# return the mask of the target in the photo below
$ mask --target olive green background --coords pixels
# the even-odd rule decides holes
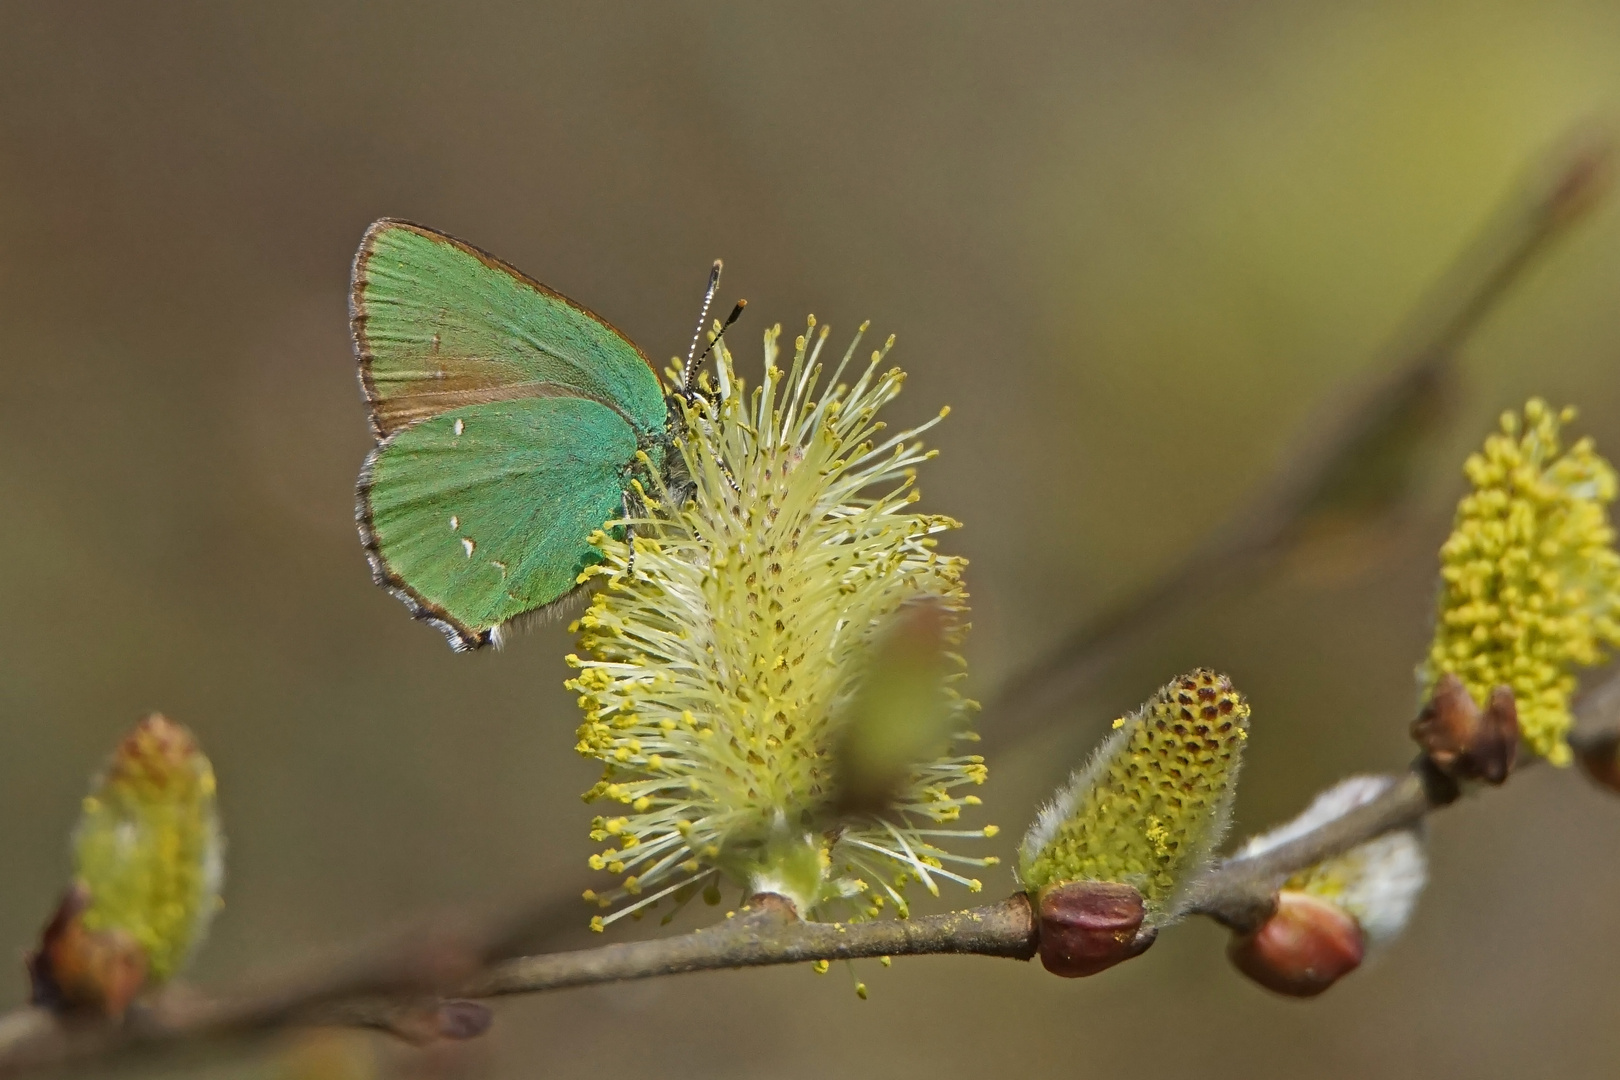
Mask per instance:
[[[592,768],[574,755],[562,627],[540,628],[502,653],[459,656],[370,582],[351,520],[352,483],[368,441],[346,334],[347,263],[367,222],[400,215],[461,235],[603,313],[657,358],[683,350],[709,259],[727,258],[723,297],[751,301],[733,345],[746,368],[772,320],[792,329],[811,311],[842,335],[870,316],[910,373],[899,420],[954,406],[923,479],[924,507],[958,517],[976,605],[971,658],[980,695],[1100,607],[1148,581],[1234,508],[1315,416],[1394,360],[1383,347],[1411,305],[1522,170],[1575,125],[1620,107],[1620,9],[1611,2],[1292,2],[1277,0],[959,4],[0,3],[0,943],[24,949],[65,881],[67,835],[90,772],[140,712],[158,707],[196,730],[217,765],[229,847],[228,905],[194,975],[225,980],[446,901],[581,886]],[[1006,960],[926,958],[858,969],[873,998],[858,1002],[843,969],[724,973],[511,1001],[469,1063],[505,1076],[796,1077],[842,1076],[1425,1077],[1611,1076],[1620,1050],[1620,801],[1543,767],[1434,821],[1433,883],[1393,952],[1311,1004],[1272,998],[1227,967],[1220,930],[1198,921],[1108,976],[1068,983]],[[986,799],[1009,855],[1037,802],[1121,712],[1194,663],[1229,671],[1255,708],[1238,829],[1262,828],[1347,771],[1400,768],[1433,592],[1433,566],[1468,445],[1529,392],[1576,404],[1603,447],[1620,448],[1620,206],[1607,204],[1527,275],[1467,346],[1464,391],[1419,474],[1403,529],[1369,534],[1252,587],[1191,605],[1126,649],[1103,679],[994,758]],[[23,999],[20,964],[0,996]]]

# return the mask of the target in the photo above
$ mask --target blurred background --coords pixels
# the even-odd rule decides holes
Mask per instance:
[[[218,769],[229,847],[228,905],[193,975],[222,982],[444,902],[583,887],[592,767],[574,754],[563,627],[540,628],[501,653],[459,656],[370,581],[352,523],[352,482],[369,440],[354,376],[345,305],[349,258],[371,219],[404,216],[465,237],[603,313],[658,359],[684,350],[709,260],[727,259],[721,298],[751,301],[731,343],[746,370],[769,323],[832,322],[835,343],[867,317],[911,374],[897,420],[953,405],[922,483],[926,507],[965,522],[948,544],[972,560],[974,686],[984,699],[1086,621],[1173,568],[1342,401],[1400,364],[1400,327],[1523,174],[1576,126],[1620,114],[1620,8],[1608,0],[1293,3],[1276,0],[961,4],[83,3],[0,4],[0,942],[19,952],[33,939],[69,873],[66,839],[91,772],[140,713],[158,708],[195,729]],[[1541,767],[1434,820],[1433,882],[1406,937],[1389,954],[1310,1004],[1271,997],[1228,968],[1220,929],[1198,920],[1107,977],[1069,982],[1006,960],[927,958],[864,967],[865,1003],[840,967],[711,974],[506,1001],[471,1062],[498,1075],[701,1077],[1120,1075],[1140,1077],[1611,1076],[1619,1052],[1620,806],[1571,774]],[[984,798],[1009,856],[1036,805],[1122,712],[1195,663],[1229,671],[1254,704],[1252,749],[1237,807],[1240,835],[1289,815],[1339,775],[1403,767],[1435,570],[1467,450],[1531,392],[1577,406],[1600,447],[1620,451],[1620,210],[1605,203],[1529,266],[1464,343],[1448,412],[1429,428],[1396,511],[1226,590],[1204,591],[1131,636],[1090,679],[1018,716],[985,712],[992,778]],[[584,904],[558,944],[591,944]],[[25,999],[19,963],[0,1003]],[[695,905],[673,930],[714,917]],[[1004,866],[986,894],[1013,890]]]

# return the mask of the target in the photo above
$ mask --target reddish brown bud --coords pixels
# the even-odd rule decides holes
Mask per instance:
[[[1596,783],[1614,792],[1620,792],[1620,732],[1606,732],[1595,736],[1571,738],[1571,745],[1581,769]]]
[[[147,981],[146,953],[129,933],[117,930],[90,931],[84,927],[82,916],[89,904],[89,894],[83,885],[77,885],[68,891],[42,933],[40,948],[26,958],[31,981],[33,1003],[61,1013],[96,1014],[118,1020]]]
[[[1507,778],[1515,763],[1520,737],[1516,705],[1511,689],[1499,685],[1491,691],[1486,708],[1482,712],[1460,680],[1450,672],[1438,680],[1430,699],[1411,726],[1411,733],[1433,765],[1445,775],[1457,780],[1481,780],[1497,786]]]
[[[1141,929],[1145,913],[1142,895],[1130,885],[1106,882],[1065,882],[1042,889],[1037,899],[1039,955],[1048,972],[1065,977],[1080,977],[1095,974],[1143,952],[1155,941],[1156,929]]]
[[[1290,890],[1279,893],[1276,913],[1255,933],[1233,937],[1227,954],[1238,969],[1264,987],[1288,996],[1313,997],[1361,964],[1364,950],[1363,933],[1354,919],[1337,906],[1309,894]]]

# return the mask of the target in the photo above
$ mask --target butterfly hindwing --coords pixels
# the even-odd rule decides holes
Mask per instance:
[[[621,512],[627,476],[637,450],[637,436],[619,413],[586,397],[540,397],[481,403],[445,412],[392,433],[371,453],[361,479],[358,509],[361,531],[378,581],[402,596],[418,616],[438,624],[458,650],[486,645],[494,628],[514,617],[552,603],[575,589],[579,573],[597,557],[587,537]]]
[[[351,296],[351,318],[362,383],[378,441],[413,423],[470,405],[565,394],[589,398],[610,407],[643,436],[662,427],[667,412],[658,379],[644,353],[605,320],[484,252],[444,234],[406,222],[384,219],[369,227],[355,258]]]

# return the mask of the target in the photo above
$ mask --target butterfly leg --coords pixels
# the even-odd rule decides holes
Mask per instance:
[[[740,496],[744,493],[729,467],[724,461],[717,456],[716,460],[723,475],[728,484],[737,495]]]
[[[625,576],[633,581],[635,556],[635,527],[632,521],[632,502],[640,510],[640,500],[634,497],[630,491],[626,489],[621,496],[621,508],[622,516],[626,519],[625,530],[625,541],[629,550],[629,554],[627,558]]]

